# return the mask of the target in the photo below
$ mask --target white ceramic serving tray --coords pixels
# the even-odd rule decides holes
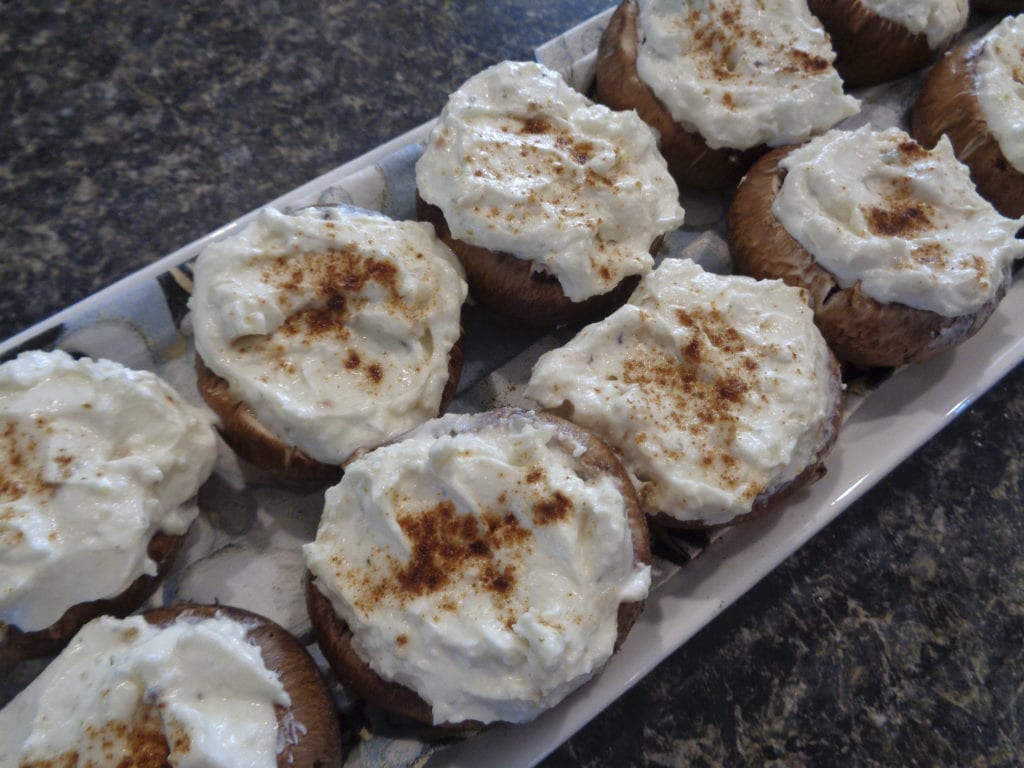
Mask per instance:
[[[528,725],[492,728],[454,746],[440,747],[410,739],[371,737],[353,752],[348,766],[406,766],[429,758],[429,766],[526,766],[535,764],[625,691],[844,510],[1024,358],[1024,288],[1018,280],[984,329],[961,347],[934,360],[898,372],[857,402],[843,429],[823,479],[791,500],[782,511],[726,531],[682,568],[659,561],[655,572],[658,585],[623,647],[598,676],[558,706]],[[200,507],[207,511],[191,532],[181,561],[154,602],[217,600],[264,613],[300,635],[309,633],[301,596],[301,544],[315,535],[320,494],[290,494],[243,466],[222,446],[213,490],[200,495]],[[188,317],[173,284],[187,286],[187,263],[208,243],[237,231],[256,215],[254,211],[1,344],[0,358],[32,346],[54,346],[156,370],[196,403]],[[412,217],[414,186],[411,172],[429,123],[268,203],[281,209],[319,202],[344,202],[380,210],[396,217]],[[524,383],[538,354],[565,339],[563,332],[536,339],[506,339],[477,312],[480,327],[467,326],[467,360],[455,410],[473,410],[519,401],[517,385]],[[687,229],[670,238],[669,256],[688,255],[717,270],[729,267],[720,232],[725,198],[686,194]],[[538,57],[584,90],[591,73],[594,49],[607,12],[538,49]],[[918,82],[914,78],[864,93],[866,109],[848,124],[850,128],[871,120],[878,128],[899,124]],[[0,704],[30,679],[35,669],[25,664],[12,681],[0,683]]]

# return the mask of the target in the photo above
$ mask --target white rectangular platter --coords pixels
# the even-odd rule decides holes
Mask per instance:
[[[873,390],[848,417],[823,479],[791,500],[782,511],[725,532],[683,568],[658,563],[658,585],[622,650],[596,678],[554,709],[528,725],[494,728],[455,745],[441,747],[410,739],[370,737],[349,757],[349,765],[398,766],[428,761],[431,766],[525,766],[537,763],[831,521],[1024,358],[1024,288],[1018,280],[985,328],[960,348],[924,364],[905,369]],[[185,599],[227,602],[264,613],[300,635],[309,635],[300,595],[302,567],[298,546],[315,534],[320,494],[298,494],[283,490],[241,466],[223,445],[213,490],[200,495],[200,508],[218,510],[218,514],[204,514],[189,537],[184,557],[154,603]],[[159,371],[188,398],[196,402],[188,319],[184,306],[187,265],[207,243],[238,230],[254,217],[255,211],[190,244],[107,289],[0,344],[0,357],[31,346],[54,346]],[[430,125],[420,127],[268,203],[282,209],[320,202],[347,202],[405,218],[413,217],[413,168]],[[516,400],[516,385],[524,383],[533,360],[562,337],[558,334],[543,338],[503,336],[477,311],[467,325],[467,361],[455,410],[474,410]],[[719,236],[724,200],[713,196],[686,194],[687,229],[670,239],[669,257],[687,253],[714,270],[725,265]],[[538,50],[539,58],[563,72],[578,87],[585,88],[598,35],[608,16],[603,14]],[[870,120],[878,127],[898,124],[915,83],[904,80],[899,86],[870,92],[864,113],[849,122],[851,127]],[[25,664],[13,680],[0,683],[0,704],[35,672]]]

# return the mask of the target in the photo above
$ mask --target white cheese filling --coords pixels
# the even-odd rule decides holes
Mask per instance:
[[[316,541],[303,549],[317,585],[354,633],[356,651],[382,677],[413,689],[432,706],[435,722],[492,721],[522,722],[531,719],[586,681],[611,656],[616,638],[619,603],[643,600],[650,584],[650,567],[635,563],[624,499],[608,476],[583,477],[574,459],[585,449],[561,435],[554,426],[536,423],[515,412],[482,429],[471,430],[472,417],[449,415],[424,425],[397,443],[377,449],[349,465],[341,483],[328,491]]]
[[[555,275],[567,298],[575,302],[610,291],[625,277],[647,273],[654,263],[649,251],[654,239],[682,224],[684,212],[677,202],[678,191],[657,148],[652,130],[633,112],[617,112],[593,103],[567,85],[558,74],[535,63],[503,62],[477,74],[451,95],[415,169],[419,196],[441,209],[454,237],[476,246],[509,253]]]
[[[809,12],[804,0],[721,0],[709,3],[702,0],[640,0],[638,21],[639,45],[636,68],[640,77],[668,109],[674,120],[688,130],[698,132],[709,146],[745,149],[764,144],[774,146],[801,141],[825,130],[859,110],[859,101],[843,93],[842,83],[832,64],[835,57],[821,24]]]
[[[460,312],[467,291],[460,264],[425,223],[392,221],[381,215],[314,207],[290,215],[268,208],[238,234],[208,246],[196,261],[192,299],[196,349],[207,367],[229,382],[232,393],[254,410],[260,421],[280,438],[325,463],[341,464],[354,450],[379,443],[436,415],[449,377],[449,354],[461,335]]]
[[[279,736],[275,705],[287,707],[291,702],[277,675],[266,668],[258,647],[247,640],[245,625],[222,616],[198,620],[181,619],[166,628],[155,627],[138,616],[120,620],[105,616],[86,625],[63,652],[0,713],[0,768],[15,768],[22,765],[63,765],[72,753],[78,756],[70,765],[148,765],[164,741],[170,749],[168,762],[177,768],[276,768],[278,751],[284,743]]]
[[[787,174],[772,204],[772,211],[782,225],[844,289],[859,283],[867,295],[882,303],[898,303],[951,318],[972,313],[994,298],[1007,277],[1011,262],[1024,255],[1024,242],[1014,239],[1024,221],[1005,218],[977,193],[966,168],[955,157],[948,139],[943,136],[933,151],[926,150],[899,129],[875,130],[868,125],[854,132],[833,131],[798,148],[779,163]]]
[[[981,113],[1005,158],[1018,171],[1024,174],[1024,16],[1009,16],[981,40],[981,51],[975,59],[976,96]]]
[[[934,51],[945,47],[949,41],[965,27],[969,10],[967,0],[859,0],[866,8],[882,18],[898,23],[913,34],[925,34],[930,48]]]
[[[838,386],[831,373],[831,356],[801,292],[780,282],[706,273],[691,260],[668,259],[642,281],[627,304],[606,319],[585,328],[566,345],[543,355],[535,364],[526,395],[598,434],[618,451],[637,486],[646,512],[664,514],[682,521],[720,524],[751,511],[754,498],[796,477],[811,463],[831,432],[830,420]]]
[[[72,359],[66,352],[27,352],[0,366],[0,621],[30,632],[55,623],[71,605],[121,594],[137,577],[157,571],[146,550],[155,533],[185,534],[196,514],[194,506],[183,506],[210,474],[217,451],[211,416],[185,403],[170,386],[150,372],[131,370],[108,360]]]

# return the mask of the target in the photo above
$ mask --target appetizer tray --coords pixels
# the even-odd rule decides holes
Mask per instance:
[[[781,511],[709,537],[698,537],[655,565],[655,586],[642,615],[624,645],[599,675],[548,713],[526,725],[493,728],[453,745],[422,741],[377,713],[362,711],[336,683],[336,697],[351,748],[346,766],[525,766],[535,764],[664,659],[840,513],[1024,359],[1024,287],[1018,279],[984,330],[959,348],[926,363],[850,383],[846,421],[824,478],[796,496]],[[302,591],[302,544],[314,538],[322,503],[322,492],[297,494],[241,462],[222,444],[216,470],[197,498],[202,513],[170,578],[151,602],[161,604],[185,600],[231,604],[267,615],[311,644]],[[195,387],[188,302],[191,260],[210,242],[236,232],[256,215],[255,210],[0,345],[0,360],[26,349],[56,347],[159,372],[190,401],[200,403]],[[344,203],[379,210],[397,218],[414,218],[414,164],[432,124],[425,124],[267,204],[282,209],[318,203]],[[572,330],[559,330],[543,337],[505,327],[471,306],[466,319],[466,362],[454,411],[476,411],[504,404],[526,405],[520,392],[538,355],[572,337]],[[714,271],[729,270],[728,253],[721,235],[727,196],[683,192],[686,226],[669,238],[659,258],[688,256]],[[538,60],[562,72],[576,88],[586,92],[592,77],[594,53],[609,10],[536,50]],[[920,81],[919,75],[859,93],[864,109],[844,125],[901,126]],[[20,664],[0,685],[0,706],[31,680],[46,662]]]

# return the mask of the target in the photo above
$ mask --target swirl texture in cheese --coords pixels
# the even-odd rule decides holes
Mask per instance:
[[[211,416],[185,403],[169,385],[150,372],[132,370],[108,360],[74,359],[64,352],[27,352],[0,367],[0,621],[27,631],[41,630],[59,619],[67,608],[80,603],[118,595],[142,574],[156,574],[156,565],[147,554],[148,543],[157,532],[184,535],[195,516],[196,508],[183,506],[210,474],[217,452]]]
[[[787,173],[772,205],[772,211],[783,226],[845,290],[859,282],[865,294],[882,303],[898,303],[953,318],[974,312],[995,297],[1006,279],[1011,262],[1024,255],[1024,242],[1014,239],[1024,221],[1005,218],[976,193],[967,168],[957,160],[946,136],[929,152],[899,129],[875,130],[867,126],[852,132],[833,131],[793,151],[779,163]]]
[[[1018,171],[1024,174],[1024,16],[1011,16],[1006,18],[982,39],[980,52],[975,59],[976,96],[982,116],[1005,158]]]
[[[449,374],[449,354],[461,336],[460,313],[467,291],[460,264],[427,224],[394,221],[379,214],[330,208],[304,208],[291,215],[268,208],[238,234],[208,246],[196,262],[192,300],[196,349],[206,366],[229,382],[232,393],[253,409],[260,421],[275,434],[321,462],[341,464],[356,448],[373,446],[436,415]]]
[[[953,37],[965,28],[968,17],[968,0],[858,0],[862,5],[880,17],[898,23],[913,34],[925,34],[930,48],[934,51],[945,47]]]
[[[280,737],[275,706],[288,707],[291,701],[276,674],[266,669],[259,648],[247,641],[245,625],[222,616],[198,620],[181,619],[166,628],[154,627],[138,616],[122,620],[104,617],[87,624],[56,659],[0,713],[0,768],[34,765],[174,766],[181,768],[276,768]],[[160,758],[164,749],[170,750],[166,760]]]
[[[698,0],[640,0],[638,20],[639,46],[636,71],[666,107],[675,121],[687,129],[699,133],[711,148],[750,148],[763,144],[774,146],[796,142],[826,130],[859,110],[859,102],[842,92],[842,83],[832,64],[835,57],[821,24],[810,13],[804,0],[721,0],[709,3]]]
[[[710,274],[689,260],[667,259],[642,281],[627,304],[602,321],[586,327],[566,345],[543,355],[535,364],[526,395],[598,434],[618,451],[635,482],[645,511],[705,525],[724,523],[751,510],[754,498],[795,478],[811,463],[831,433],[830,420],[836,393],[830,353],[799,290],[780,282]]]
[[[656,146],[653,131],[633,112],[616,112],[592,102],[568,86],[558,74],[535,63],[503,62],[477,74],[451,95],[415,169],[419,196],[441,209],[454,238],[477,246],[513,255],[555,275],[566,297],[575,302],[610,291],[625,277],[647,273],[654,263],[649,251],[654,239],[682,224],[684,213],[678,202],[678,191]]]
[[[348,465],[341,483],[328,491],[316,542],[305,546],[306,560],[319,588],[354,633],[354,650],[383,678],[410,687],[431,705],[435,722],[494,721],[521,722],[533,718],[587,680],[612,655],[619,603],[643,600],[649,587],[650,566],[635,563],[623,496],[608,475],[581,472],[575,461],[586,450],[552,424],[512,411],[481,427],[478,418],[452,415],[427,423],[396,443],[375,450]]]

